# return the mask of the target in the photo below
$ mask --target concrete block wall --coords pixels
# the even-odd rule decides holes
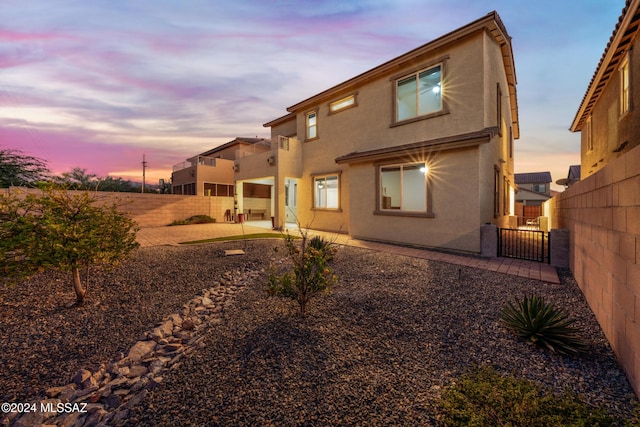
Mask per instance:
[[[224,222],[224,213],[229,208],[233,214],[234,202],[232,197],[182,196],[184,195],[161,194],[117,193],[109,192],[96,192],[95,197],[98,202],[107,204],[116,203],[121,211],[126,213],[142,228],[168,225],[175,220],[183,220],[195,215],[207,215],[219,222]],[[1,189],[4,194],[10,191],[31,192],[39,192],[39,190],[19,188]]]
[[[546,203],[552,228],[565,228],[570,230],[570,268],[601,326],[637,394],[640,395],[640,146],[614,160],[596,173],[577,183]]]

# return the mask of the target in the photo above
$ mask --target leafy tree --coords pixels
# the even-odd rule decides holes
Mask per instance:
[[[50,172],[45,161],[35,157],[26,155],[17,150],[7,149],[0,149],[0,187],[5,188],[11,186],[32,186],[38,182],[45,179]]]
[[[54,179],[56,183],[66,188],[76,190],[96,190],[98,186],[99,180],[96,174],[89,174],[86,169],[76,167],[69,172],[65,172],[60,176]]]
[[[118,211],[118,204],[106,204],[96,199],[95,195],[85,192],[78,194],[50,187],[45,189],[39,194],[25,194],[16,191],[0,198],[0,270],[6,278],[13,279],[25,278],[50,268],[71,272],[77,305],[83,305],[86,293],[86,288],[81,279],[80,270],[86,269],[86,277],[88,281],[91,266],[96,265],[112,266],[138,246],[135,240],[135,222]]]

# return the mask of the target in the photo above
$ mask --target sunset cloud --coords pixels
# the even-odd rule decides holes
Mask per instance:
[[[5,0],[0,11],[0,146],[19,149],[47,160],[54,171],[62,172],[78,166],[103,176],[137,170],[144,153],[157,172],[170,177],[171,165],[239,136],[270,136],[262,124],[287,113],[285,108],[451,31],[496,9],[514,40],[522,139],[516,142],[516,171],[551,170],[554,180],[564,176],[569,164],[579,163],[579,136],[567,131],[624,4],[624,0],[583,0],[578,8],[573,2],[544,0],[532,2],[452,0],[338,0],[318,1],[308,8],[293,0],[216,2],[158,2],[154,0],[94,2],[71,2],[60,0],[37,2]]]

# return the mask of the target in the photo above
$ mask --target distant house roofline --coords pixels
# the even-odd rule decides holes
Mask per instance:
[[[543,172],[518,173],[514,174],[514,180],[516,184],[524,184],[547,183],[551,183],[552,181],[551,173],[548,170]]]
[[[271,144],[271,140],[263,138],[240,137],[236,137],[234,140],[227,142],[205,152],[199,154],[195,156],[188,160],[201,156],[206,157],[211,156],[211,155],[230,147],[234,145],[238,145],[242,144],[251,145],[262,143]]]

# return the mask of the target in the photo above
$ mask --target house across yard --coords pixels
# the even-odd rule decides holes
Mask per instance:
[[[247,141],[241,138],[196,157],[224,169],[224,176],[212,178],[216,185],[234,184],[233,198],[231,215],[259,211],[260,217],[272,217],[276,228],[294,222],[320,230],[347,233],[356,238],[480,253],[480,226],[489,222],[503,227],[513,222],[515,183],[513,166],[514,142],[519,136],[515,67],[510,37],[497,12],[492,12],[483,17],[337,85],[289,107],[286,114],[265,124],[271,131],[271,140]],[[184,190],[184,174],[200,175],[198,162],[191,161],[187,172],[175,170],[173,186]],[[205,194],[204,181],[192,179],[195,188],[189,187],[190,194]],[[221,151],[236,146],[234,155],[226,158]]]

